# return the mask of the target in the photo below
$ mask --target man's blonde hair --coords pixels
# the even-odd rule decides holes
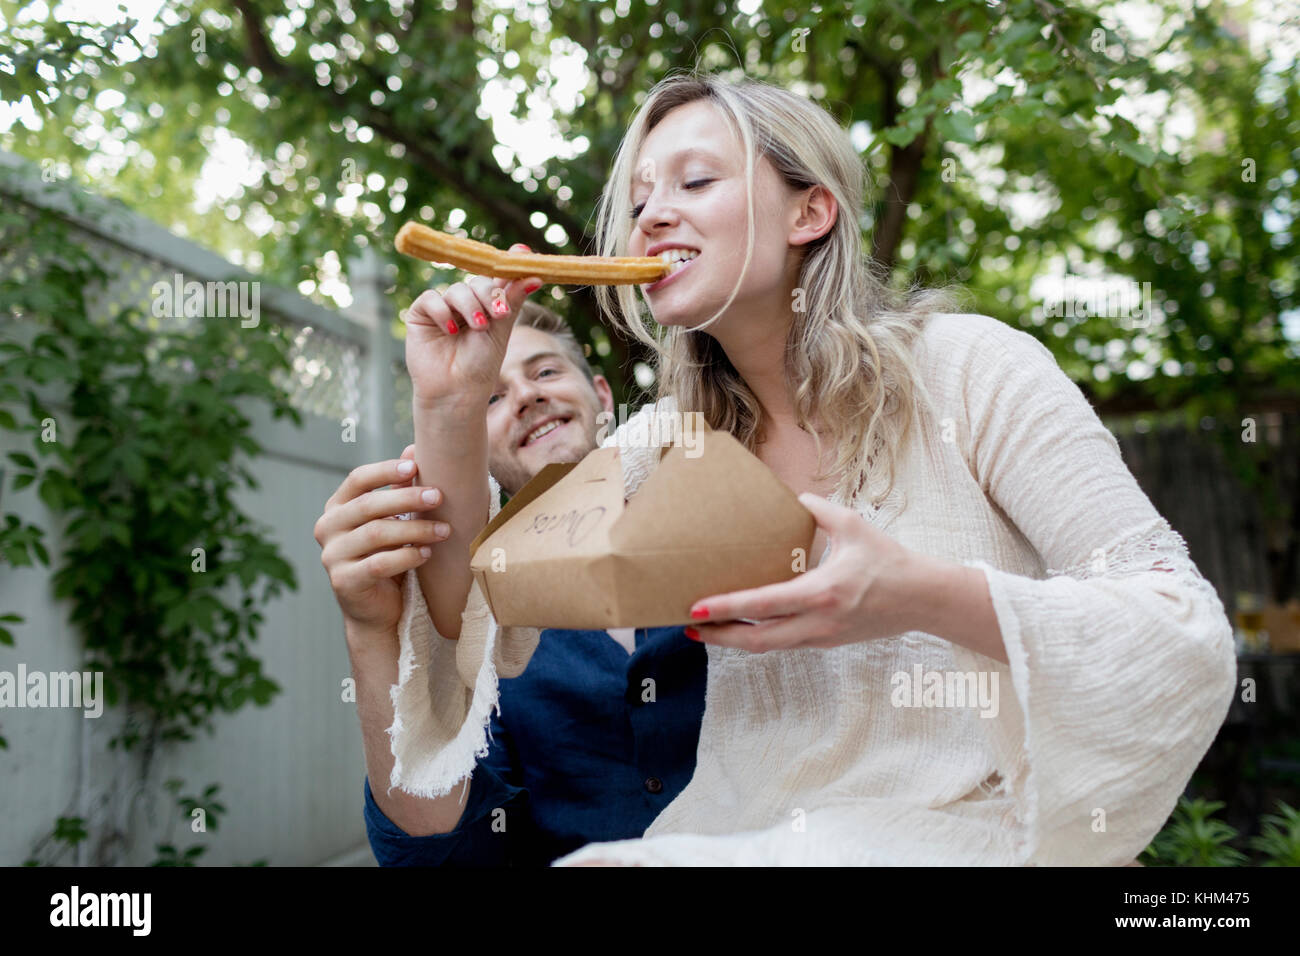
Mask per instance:
[[[743,147],[748,198],[747,246],[741,275],[749,268],[755,244],[755,172],[759,154],[768,160],[787,186],[799,191],[818,184],[828,189],[838,206],[838,216],[828,233],[805,246],[798,279],[802,308],[792,308],[792,323],[786,345],[785,376],[791,390],[797,422],[814,435],[819,456],[823,447],[813,423],[828,431],[836,457],[830,473],[839,476],[838,492],[849,502],[864,488],[876,489],[875,475],[887,474],[887,487],[871,496],[878,503],[894,486],[896,464],[925,390],[910,350],[929,313],[949,311],[953,296],[946,290],[895,292],[886,283],[886,275],[864,250],[862,232],[866,173],[863,162],[848,134],[824,108],[807,98],[768,83],[689,71],[670,75],[653,88],[633,118],[618,151],[598,208],[599,255],[627,256],[632,223],[630,196],[635,160],[648,134],[675,108],[704,99],[716,107]],[[674,396],[680,410],[702,412],[711,428],[728,431],[753,453],[761,437],[761,406],[714,337],[703,331],[735,300],[739,285],[716,316],[694,329],[658,326],[628,285],[596,287],[598,303],[610,320],[657,351],[657,397]]]

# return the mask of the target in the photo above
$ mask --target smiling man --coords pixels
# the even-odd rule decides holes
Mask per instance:
[[[343,614],[366,756],[365,820],[372,849],[380,865],[543,865],[590,842],[636,837],[685,786],[693,772],[704,703],[706,656],[704,646],[686,638],[681,627],[601,631],[545,630],[523,674],[500,682],[500,708],[489,720],[489,753],[478,761],[467,786],[433,800],[369,783],[389,781],[395,762],[388,735],[395,716],[389,689],[397,682],[403,573],[446,542],[433,521],[386,519],[441,503],[441,490],[399,486],[410,481],[415,470],[411,461],[388,461],[357,468],[330,500],[315,532]],[[601,412],[614,412],[609,382],[592,373],[573,334],[558,315],[527,301],[510,333],[496,382],[485,406],[489,472],[507,494],[514,494],[548,463],[580,460],[597,446]]]
[[[489,448],[489,470],[503,490],[512,496],[548,463],[579,461],[595,447],[601,412],[613,413],[612,391],[605,377],[592,373],[575,338],[559,316],[533,303],[525,303],[510,337],[497,388],[489,399],[487,417]]]

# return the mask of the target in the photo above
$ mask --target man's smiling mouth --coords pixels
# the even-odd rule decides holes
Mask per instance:
[[[533,429],[524,438],[519,447],[528,447],[552,432],[567,424],[572,419],[566,418],[552,418]]]

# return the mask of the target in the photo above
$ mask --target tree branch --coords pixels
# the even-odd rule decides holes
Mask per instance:
[[[893,270],[905,226],[907,209],[917,192],[924,161],[929,146],[933,125],[933,112],[927,119],[922,131],[905,147],[891,147],[889,186],[892,195],[883,199],[884,213],[873,230],[872,241],[872,256],[888,270]],[[937,46],[926,59],[931,81],[945,75]],[[891,116],[897,105],[892,97],[889,102]]]
[[[410,19],[405,29],[399,24],[395,32],[397,39],[403,41],[407,39],[414,30],[420,19],[423,8],[423,0],[411,0],[409,9]]]
[[[287,72],[284,64],[276,57],[269,44],[262,29],[260,15],[254,10],[248,0],[232,0],[233,4],[240,14],[244,24],[244,30],[253,64],[266,76],[283,76]]]
[[[357,103],[350,94],[318,83],[288,68],[274,53],[267,41],[260,21],[248,0],[232,0],[243,16],[252,62],[268,77],[272,77],[295,92],[329,100],[331,107],[354,115],[391,141],[403,145],[417,163],[439,180],[458,192],[472,197],[502,228],[538,250],[546,248],[543,232],[530,224],[528,211],[520,204],[504,197],[517,193],[519,186],[498,167],[491,155],[482,156],[467,147],[455,147],[441,153],[421,137],[398,125],[391,114],[370,104],[368,99]],[[541,196],[549,222],[558,222],[571,237],[584,238],[583,224]],[[382,86],[384,81],[363,63],[357,65],[372,83]],[[480,176],[472,178],[465,172],[472,164],[479,167]]]
[[[422,138],[399,125],[389,112],[376,108],[367,101],[357,103],[350,94],[322,85],[285,65],[275,54],[266,39],[260,18],[248,0],[231,0],[243,18],[250,59],[269,81],[268,92],[326,98],[334,109],[355,115],[391,142],[405,146],[413,162],[454,191],[472,198],[512,242],[524,242],[537,251],[545,251],[548,245],[543,232],[530,222],[528,207],[543,206],[549,222],[561,225],[579,251],[587,238],[583,223],[559,208],[545,196],[530,197],[525,204],[506,198],[518,194],[520,186],[499,168],[489,150],[484,155],[468,146],[460,146],[441,152]],[[589,289],[570,290],[575,320],[581,315],[587,330],[601,325],[598,303]],[[611,355],[607,358],[619,363],[620,371],[637,358],[644,358],[644,348],[635,342],[630,350],[627,340],[610,330]],[[383,84],[368,65],[357,64],[372,83]],[[479,175],[473,178],[465,172],[476,165]]]
[[[884,59],[864,45],[859,38],[855,37],[848,40],[848,45],[855,50],[859,59],[871,67],[880,79],[882,86],[882,95],[880,99],[882,110],[882,128],[888,128],[896,123],[897,107],[896,99],[898,80],[900,73],[898,64]]]

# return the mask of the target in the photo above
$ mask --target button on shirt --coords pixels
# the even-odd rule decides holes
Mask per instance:
[[[686,785],[693,773],[703,711],[707,660],[705,646],[686,637],[682,626],[635,629],[635,651],[631,654],[604,630],[544,629],[526,670],[518,677],[499,681],[499,712],[491,714],[489,751],[473,772],[468,801],[458,826],[448,834],[409,836],[386,817],[375,802],[367,779],[364,789],[366,827],[372,850],[381,866],[408,865],[509,866],[544,865],[590,842],[637,838]]]

